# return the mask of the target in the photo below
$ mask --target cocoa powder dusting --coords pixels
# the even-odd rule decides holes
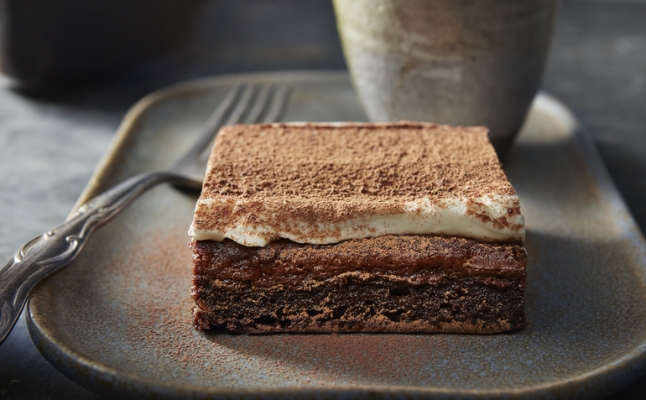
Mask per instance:
[[[442,200],[458,198],[477,199],[487,195],[517,195],[502,170],[496,154],[487,137],[487,129],[483,127],[455,127],[425,123],[402,122],[383,124],[284,124],[238,125],[223,128],[216,140],[209,162],[205,181],[193,224],[196,229],[224,231],[240,223],[254,227],[260,226],[279,227],[288,232],[291,221],[303,221],[316,226],[316,222],[334,223],[368,215],[388,215],[401,213],[405,202],[428,197],[432,204],[441,204]],[[506,218],[521,213],[516,203],[508,215],[491,222],[494,227],[517,229]],[[484,221],[489,217],[478,213],[478,207],[469,207],[471,215]],[[321,237],[336,237],[338,232],[322,231],[311,233]],[[215,202],[218,207],[209,207],[209,202]]]

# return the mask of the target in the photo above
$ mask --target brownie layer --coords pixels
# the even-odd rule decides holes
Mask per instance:
[[[272,332],[456,332],[491,333],[514,329],[524,325],[523,300],[525,277],[526,253],[519,243],[490,244],[462,238],[433,236],[385,236],[369,239],[351,240],[332,245],[307,245],[281,240],[264,247],[246,247],[229,240],[223,242],[193,241],[194,261],[193,295],[197,305],[194,310],[194,322],[197,329],[233,332],[267,333]]]

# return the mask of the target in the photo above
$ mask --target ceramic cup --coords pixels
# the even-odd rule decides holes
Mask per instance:
[[[374,121],[414,120],[456,125],[486,125],[490,130],[490,137],[500,155],[505,153],[522,123],[540,84],[558,7],[557,0],[334,0],[337,22],[346,60],[350,70],[355,88],[370,119]]]

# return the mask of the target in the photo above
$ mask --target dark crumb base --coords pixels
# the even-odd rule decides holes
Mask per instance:
[[[446,280],[437,286],[426,284],[411,286],[400,277],[394,282],[362,272],[354,272],[317,282],[306,282],[299,287],[286,290],[281,286],[269,288],[252,288],[248,285],[235,284],[233,287],[207,280],[195,281],[200,285],[194,289],[200,293],[194,312],[194,324],[198,330],[235,333],[314,332],[429,332],[495,333],[519,328],[525,325],[522,288],[511,286],[501,288],[467,279],[458,281]]]

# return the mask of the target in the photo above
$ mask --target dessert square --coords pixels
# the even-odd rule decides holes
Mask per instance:
[[[505,175],[483,127],[455,127],[424,123],[405,122],[374,124],[353,123],[319,124],[302,123],[225,126],[221,131],[213,147],[202,192],[189,230],[194,257],[193,297],[196,302],[193,322],[198,330],[258,333],[283,332],[454,332],[493,333],[519,328],[525,324],[523,309],[526,257],[523,245],[525,230],[517,195]]]

